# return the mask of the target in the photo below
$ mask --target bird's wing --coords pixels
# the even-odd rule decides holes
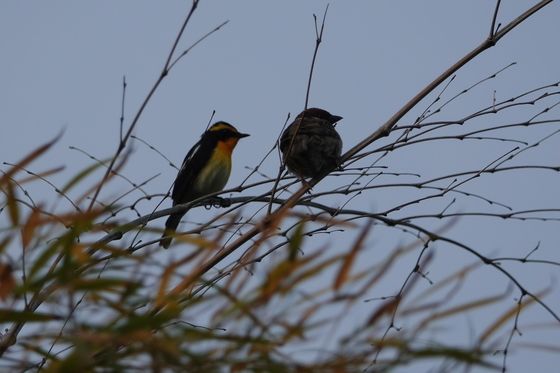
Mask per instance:
[[[311,135],[323,136],[327,136],[336,138],[340,137],[337,132],[332,125],[328,121],[316,118],[304,118],[303,122],[299,125],[298,134]],[[300,120],[298,119],[291,124],[284,133],[281,139],[281,145],[285,146],[289,145],[290,138],[294,135]]]
[[[174,205],[187,202],[193,198],[190,196],[193,184],[197,175],[199,175],[210,158],[214,147],[208,146],[202,146],[202,139],[192,147],[186,156],[176,178],[172,194],[173,203]]]

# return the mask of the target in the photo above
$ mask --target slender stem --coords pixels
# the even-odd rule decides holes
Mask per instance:
[[[318,52],[319,46],[322,41],[322,37],[324,29],[329,4],[327,4],[323,18],[320,32],[318,31],[317,24],[317,19],[314,13],[313,16],[315,21],[316,39],[316,43],[311,65],[306,94],[305,105],[304,110],[308,109],[308,104],[309,98],[312,79],[316,57]]]
[[[495,26],[496,24],[498,14],[501,1],[502,0],[497,0],[496,6],[493,17],[491,25],[488,39],[493,39],[496,32]]]

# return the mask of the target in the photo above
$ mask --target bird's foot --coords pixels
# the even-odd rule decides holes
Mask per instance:
[[[303,177],[301,180],[302,186],[308,188],[307,193],[311,194],[312,188],[312,187]]]

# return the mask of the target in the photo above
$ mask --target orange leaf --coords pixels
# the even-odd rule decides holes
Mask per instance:
[[[26,222],[22,228],[22,237],[23,247],[26,248],[34,237],[35,232],[37,227],[39,227],[42,223],[40,217],[40,213],[38,209],[33,209],[33,210]]]
[[[6,186],[7,201],[7,205],[11,222],[12,222],[12,226],[19,226],[19,211],[16,198],[15,192],[13,188],[13,182],[8,182]]]
[[[358,252],[360,250],[372,224],[371,222],[365,226],[354,244],[350,252],[347,256],[335,280],[334,286],[334,290],[338,291],[342,285],[346,282],[353,264]]]
[[[9,295],[13,290],[15,286],[15,280],[13,276],[13,272],[10,265],[0,263],[0,300],[6,301]]]
[[[21,161],[17,163],[17,167],[13,167],[0,178],[0,185],[7,183],[12,176],[19,170],[26,165],[38,157],[43,153],[49,149],[62,135],[59,134],[51,141],[41,146],[31,153]]]

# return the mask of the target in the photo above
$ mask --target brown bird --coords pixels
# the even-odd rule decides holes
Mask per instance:
[[[224,188],[229,178],[231,170],[231,155],[239,139],[249,136],[248,134],[239,133],[234,127],[227,123],[220,121],[211,126],[201,137],[200,141],[193,146],[186,156],[176,178],[172,194],[173,206],[193,201],[206,195],[220,191]],[[167,249],[171,243],[172,239],[177,227],[185,212],[170,215],[165,225],[165,230],[159,245]]]
[[[335,123],[342,119],[342,117],[331,114],[325,110],[317,108],[309,108],[300,113],[296,118],[286,129],[282,135],[280,141],[280,149],[283,155],[283,161],[290,172],[301,179],[303,185],[308,185],[304,178],[312,178],[328,169],[333,169],[340,166],[340,158],[343,144],[340,136],[334,127]]]

